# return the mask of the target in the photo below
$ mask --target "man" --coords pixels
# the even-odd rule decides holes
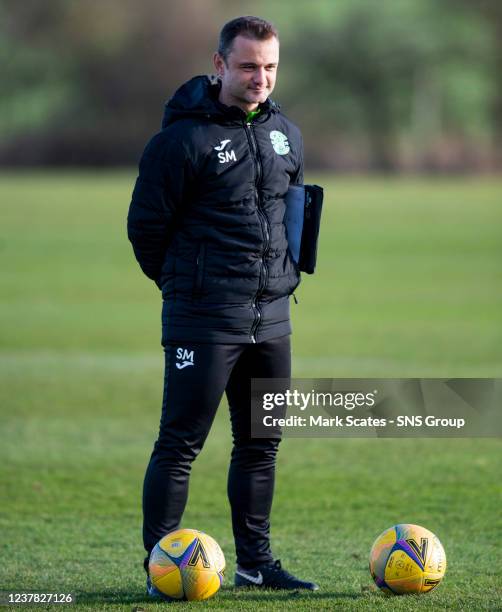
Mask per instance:
[[[145,475],[143,501],[145,548],[148,554],[163,535],[178,528],[186,504],[191,464],[202,448],[224,391],[227,395],[231,415],[233,447],[228,478],[228,490],[237,557],[236,586],[317,590],[315,583],[302,581],[285,571],[271,554],[269,532],[278,439],[252,439],[250,432],[250,382],[253,377],[286,378],[291,377],[289,297],[300,282],[299,271],[289,252],[283,220],[285,211],[284,197],[290,184],[303,183],[303,159],[301,134],[269,97],[274,88],[279,58],[278,33],[272,24],[255,17],[239,17],[222,28],[218,52],[214,56],[217,78],[195,77],[183,85],[167,103],[161,132],[146,145],[128,216],[128,233],[141,269],[161,288],[163,296],[163,344],[165,352],[165,383],[160,431]],[[156,590],[148,583],[151,596]]]

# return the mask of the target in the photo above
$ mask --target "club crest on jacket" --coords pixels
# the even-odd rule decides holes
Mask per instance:
[[[270,138],[275,152],[280,155],[284,155],[290,153],[290,148],[288,139],[286,135],[279,131],[275,130],[270,132]]]

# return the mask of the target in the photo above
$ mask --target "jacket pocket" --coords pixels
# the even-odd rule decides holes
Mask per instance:
[[[196,265],[194,283],[194,298],[200,298],[203,289],[204,279],[205,266],[206,252],[206,243],[200,243],[196,261]]]

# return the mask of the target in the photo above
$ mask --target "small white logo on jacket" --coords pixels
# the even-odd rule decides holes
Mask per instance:
[[[176,355],[177,361],[175,366],[179,369],[183,369],[188,366],[194,366],[194,351],[189,351],[180,347],[181,348],[177,348]]]
[[[270,132],[270,136],[271,142],[275,152],[280,155],[284,155],[290,153],[290,148],[288,139],[286,135],[279,131],[274,130]]]
[[[214,147],[214,150],[218,152],[219,163],[226,163],[230,161],[237,161],[236,159],[235,150],[228,151],[224,151],[225,147],[232,141],[229,139],[220,141],[220,145]]]

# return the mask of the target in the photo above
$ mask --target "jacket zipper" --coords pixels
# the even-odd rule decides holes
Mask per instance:
[[[262,166],[256,139],[251,122],[244,122],[245,130],[249,141],[255,167],[255,194],[257,206],[257,211],[260,221],[264,238],[264,247],[260,261],[261,267],[259,287],[252,301],[252,306],[255,318],[250,332],[250,336],[252,343],[256,343],[256,333],[261,320],[262,314],[259,307],[258,300],[266,285],[268,274],[268,269],[265,262],[265,258],[270,246],[270,231],[267,217],[262,208],[259,189],[262,176]]]

